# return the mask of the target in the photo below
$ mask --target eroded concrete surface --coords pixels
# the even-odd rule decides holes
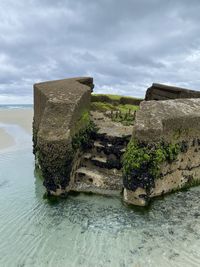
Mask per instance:
[[[136,114],[134,125],[126,126],[112,120],[102,112],[90,111],[91,93],[94,86],[92,78],[76,78],[34,84],[34,117],[33,130],[34,152],[36,156],[36,162],[42,171],[47,192],[54,195],[64,195],[69,191],[98,193],[109,195],[119,195],[124,190],[124,201],[128,203],[141,206],[146,205],[149,199],[199,182],[200,162],[200,105],[199,92],[155,84],[147,91],[146,100],[154,100],[141,102],[140,109]],[[170,144],[179,143],[183,148],[173,162],[161,162],[160,167],[160,177],[154,181],[154,185],[148,190],[139,186],[133,190],[127,189],[122,180],[122,157],[132,136],[135,141],[148,145],[163,142]],[[93,122],[99,129],[91,139],[86,151],[79,150],[72,156],[72,137],[82,129],[81,117],[85,111],[89,112]],[[179,98],[174,100],[165,100],[171,98]]]
[[[140,109],[137,113],[132,137],[140,143],[153,144],[158,144],[161,142],[165,142],[168,144],[180,144],[180,151],[176,159],[171,162],[163,162],[160,166],[160,177],[155,180],[155,185],[151,188],[149,192],[143,188],[138,187],[135,191],[125,190],[124,195],[124,199],[126,202],[138,205],[146,205],[146,199],[161,195],[200,183],[200,99],[176,99],[178,100],[158,101],[154,101],[142,102]]]

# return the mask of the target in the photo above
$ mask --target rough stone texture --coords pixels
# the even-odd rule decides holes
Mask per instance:
[[[71,142],[73,137],[84,125],[81,124],[81,117],[84,112],[89,110],[91,93],[93,86],[93,78],[74,78],[72,79],[67,79],[55,81],[51,81],[40,83],[34,85],[34,113],[33,132],[34,152],[41,168],[44,179],[44,184],[50,194],[55,194],[55,195],[64,193],[69,183],[71,170],[73,165],[72,150]]]
[[[151,87],[147,89],[145,99],[146,101],[153,100],[167,100],[171,99],[190,98],[200,98],[200,92],[183,88],[172,86],[165,85],[163,84],[153,83]]]
[[[123,125],[119,122],[115,122],[111,120],[112,119],[107,116],[106,116],[101,112],[96,111],[92,111],[91,114],[94,122],[98,129],[99,129],[98,132],[100,135],[104,135],[108,138],[111,137],[109,138],[116,137],[114,138],[120,137],[118,138],[129,136],[133,135],[132,134],[133,126],[125,126]]]
[[[91,118],[95,125],[97,126],[98,130],[90,141],[90,145],[83,154],[77,157],[77,165],[74,169],[71,176],[70,191],[93,193],[107,195],[120,195],[123,186],[122,179],[122,174],[121,167],[122,169],[121,158],[131,137],[132,131],[132,126],[125,126],[118,122],[114,122],[109,118],[102,113],[97,111],[91,111]]]
[[[171,141],[177,131],[181,131],[181,137],[189,138],[196,137],[200,135],[200,99],[176,99],[178,100],[158,101],[143,101],[140,106],[140,110],[137,111],[134,125],[133,130],[134,131],[133,136],[141,141],[150,142],[160,141],[161,138],[163,138],[167,141]]]
[[[178,100],[158,101],[145,101],[140,104],[140,109],[137,113],[132,137],[139,142],[145,144],[158,144],[161,142],[165,142],[169,144],[180,144],[180,152],[175,160],[171,162],[166,161],[160,164],[160,177],[155,179],[155,185],[151,188],[149,192],[145,189],[139,187],[134,191],[124,189],[124,198],[125,202],[141,206],[146,205],[149,199],[176,190],[199,183],[200,181],[200,99],[176,99]]]

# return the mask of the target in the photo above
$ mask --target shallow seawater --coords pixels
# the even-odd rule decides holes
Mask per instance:
[[[79,267],[104,267],[111,266],[115,267],[164,266],[200,266],[200,187],[193,188],[188,191],[176,193],[154,201],[148,209],[135,209],[125,206],[120,199],[81,194],[77,196],[71,196],[56,203],[51,203],[43,198],[44,190],[41,179],[34,174],[34,158],[32,154],[31,141],[30,137],[30,144],[23,149],[8,152],[0,154],[0,267],[19,267],[26,266]]]

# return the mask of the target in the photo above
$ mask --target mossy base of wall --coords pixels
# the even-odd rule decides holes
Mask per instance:
[[[135,190],[124,189],[124,200],[126,203],[140,206],[144,206],[148,204],[149,200],[155,197],[163,195],[172,192],[176,192],[176,191],[200,184],[200,143],[198,138],[188,141],[184,141],[185,149],[177,155],[177,159],[170,163],[166,162],[162,163],[160,167],[160,177],[154,180],[154,186],[147,190],[143,188],[139,187]]]

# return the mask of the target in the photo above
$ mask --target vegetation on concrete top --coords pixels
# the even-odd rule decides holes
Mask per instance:
[[[92,102],[91,105],[91,110],[96,110],[101,112],[112,111],[121,111],[123,113],[129,112],[129,110],[131,111],[135,111],[139,109],[139,106],[135,105],[125,104],[126,105],[119,104],[121,105],[113,105],[109,103],[99,102]]]
[[[76,123],[75,124],[75,128],[74,126],[75,130],[75,133],[79,132],[79,130],[83,128],[89,124],[90,120],[90,116],[88,110],[84,110],[86,111],[83,111],[79,120],[78,119]]]
[[[139,106],[137,105],[126,104],[124,105],[120,104],[118,105],[114,105],[110,103],[100,102],[92,102],[91,105],[91,110],[96,111],[105,112],[105,114],[109,115],[113,122],[114,121],[122,123],[124,125],[132,125],[134,122],[135,115],[135,111],[139,109]]]

